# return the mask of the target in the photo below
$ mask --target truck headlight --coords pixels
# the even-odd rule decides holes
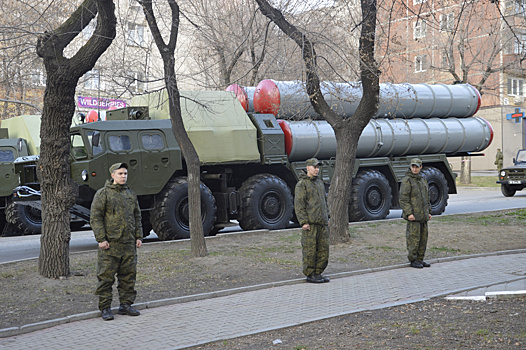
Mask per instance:
[[[501,171],[500,174],[501,177],[505,177],[506,173],[505,171]]]
[[[81,177],[83,181],[87,181],[88,177],[88,173],[87,170],[83,170],[81,174]]]

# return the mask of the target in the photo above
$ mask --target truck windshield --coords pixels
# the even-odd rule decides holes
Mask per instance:
[[[522,150],[518,152],[516,162],[519,163],[526,163],[526,150]]]
[[[0,162],[12,162],[15,160],[15,156],[13,150],[11,149],[0,149]]]

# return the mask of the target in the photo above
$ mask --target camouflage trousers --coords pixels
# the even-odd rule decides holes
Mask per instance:
[[[408,221],[406,231],[406,241],[408,253],[408,258],[410,262],[416,261],[423,261],[425,255],[428,237],[428,225],[427,221],[424,222]]]
[[[95,294],[99,296],[99,310],[103,310],[108,307],[111,307],[113,290],[113,285],[115,281],[115,275],[117,275],[118,281],[117,287],[119,296],[120,304],[126,303],[131,305],[135,300],[137,293],[135,289],[137,257],[135,249],[131,250],[121,251],[117,253],[99,249],[98,256],[97,274],[98,282],[97,288]]]
[[[314,274],[322,274],[328,264],[329,252],[329,233],[327,225],[320,225],[310,224],[310,231],[302,230],[302,236],[301,240],[303,257],[303,272],[305,276],[310,276]]]

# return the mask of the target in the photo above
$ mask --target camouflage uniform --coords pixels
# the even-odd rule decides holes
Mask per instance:
[[[424,177],[420,174],[413,174],[409,168],[405,176],[402,181],[400,192],[400,205],[403,211],[401,216],[407,220],[406,239],[408,254],[408,258],[410,262],[417,261],[423,261],[426,249],[428,237],[428,226],[427,224],[431,210],[428,185]],[[409,221],[408,218],[412,213],[415,217],[415,221]]]
[[[317,176],[313,177],[302,175],[300,180],[297,184],[295,190],[295,212],[300,225],[309,224],[310,230],[302,230],[302,237],[301,241],[303,249],[303,272],[306,276],[319,275],[324,271],[328,264],[329,252],[328,210],[326,200],[325,188],[323,183]]]
[[[497,170],[499,173],[503,166],[503,155],[500,149],[498,149],[496,155],[496,159],[494,163],[496,166],[497,164]]]
[[[92,203],[90,224],[93,230],[97,243],[108,241],[110,245],[109,249],[99,249],[97,272],[98,284],[95,294],[99,296],[99,310],[111,307],[112,299],[112,287],[117,273],[120,304],[133,304],[136,296],[135,286],[137,257],[136,252],[136,240],[142,240],[142,232],[141,215],[137,197],[134,192],[125,185],[114,184],[112,180],[108,180],[103,188],[98,190]]]

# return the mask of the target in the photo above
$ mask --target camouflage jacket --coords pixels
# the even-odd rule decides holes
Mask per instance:
[[[295,196],[294,203],[296,216],[300,225],[310,224],[328,225],[328,212],[325,188],[323,182],[317,177],[309,177],[306,175],[302,175],[300,180],[295,187]]]
[[[431,208],[429,196],[429,188],[426,179],[420,174],[413,174],[409,168],[405,177],[402,179],[400,191],[400,205],[403,211],[402,213],[402,217],[407,220],[408,216],[412,214],[415,216],[415,221],[424,222],[429,220],[429,215],[431,212]]]
[[[135,244],[136,240],[143,238],[142,231],[141,214],[137,198],[134,192],[125,185],[114,184],[111,180],[107,180],[105,186],[97,191],[91,205],[90,224],[93,230],[97,242],[101,242],[105,241],[126,244],[131,243]]]

